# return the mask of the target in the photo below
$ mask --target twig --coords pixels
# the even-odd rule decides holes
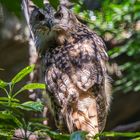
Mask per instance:
[[[114,128],[113,131],[117,131],[121,132],[128,131],[134,132],[135,131],[140,131],[140,121],[139,121],[129,124],[124,125],[120,125]]]

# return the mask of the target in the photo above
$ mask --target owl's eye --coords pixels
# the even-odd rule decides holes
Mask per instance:
[[[37,20],[41,21],[45,19],[45,16],[40,12],[39,12],[36,17]]]
[[[54,17],[57,19],[62,19],[63,15],[63,14],[59,12],[60,13],[55,13]]]

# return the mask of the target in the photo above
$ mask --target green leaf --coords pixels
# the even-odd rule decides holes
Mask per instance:
[[[34,4],[41,8],[43,8],[44,7],[43,0],[32,0]]]
[[[70,140],[70,136],[66,134],[63,134],[52,131],[47,128],[45,129],[46,128],[40,129],[39,130],[35,132],[39,132],[37,133],[41,135],[41,132],[43,136],[46,132],[47,136],[49,136],[54,139],[57,140]]]
[[[85,140],[87,132],[81,131],[76,131],[78,132],[73,132],[70,137],[70,140]]]
[[[9,105],[9,103],[4,101],[0,101],[0,107],[6,109]]]
[[[43,104],[40,102],[29,101],[21,104],[23,106],[21,107],[25,107],[29,112],[29,110],[32,111],[40,111],[40,113],[43,109]]]
[[[140,137],[140,132],[105,132],[98,134],[93,137],[95,138],[100,136],[109,137]]]
[[[37,83],[32,83],[28,84],[21,88],[22,92],[24,90],[28,90],[41,89],[45,89],[45,84]]]
[[[9,99],[10,98],[5,97],[0,97],[0,101],[7,101],[8,103]],[[15,99],[11,99],[12,102],[21,102],[19,100],[14,98]]]
[[[50,128],[48,126],[41,123],[37,123],[37,121],[33,122],[31,122],[29,123],[31,127],[35,130],[44,129],[48,129],[49,131]],[[43,118],[40,120],[43,121],[45,119],[46,121],[46,118]]]
[[[12,82],[11,80],[12,84],[14,84],[20,81],[27,75],[33,71],[34,67],[34,65],[30,65],[32,66],[28,66],[20,71],[12,80]]]
[[[21,127],[22,125],[22,124],[18,118],[14,116],[11,112],[3,111],[1,111],[0,114],[0,121],[2,122],[3,121],[7,121],[5,122],[10,124],[11,123],[14,125],[16,125],[12,127]]]
[[[8,137],[12,137],[13,136],[13,132],[5,131],[7,130],[1,130],[0,128],[0,136]]]
[[[136,137],[138,138],[134,138],[133,140],[140,140],[140,137]]]
[[[58,6],[60,4],[59,1],[60,0],[49,0],[49,2],[56,10]]]
[[[21,115],[22,113],[23,112],[19,109],[25,110],[23,106],[23,109],[21,104],[17,102],[12,102],[14,101],[10,102],[10,105],[8,101],[0,101],[0,106],[1,110],[6,110],[4,111],[8,110],[9,112],[12,111],[16,111],[16,115],[15,113],[16,117],[17,115]],[[21,111],[21,112],[20,113],[20,111]]]
[[[4,88],[9,84],[7,83],[2,80],[0,80],[0,88]]]
[[[18,94],[25,90],[29,90],[40,89],[45,89],[45,84],[37,83],[30,83],[28,84],[23,87],[12,96],[14,97],[18,95]]]
[[[10,11],[14,13],[18,16],[20,16],[21,12],[21,1],[19,0],[14,0],[14,2],[11,2],[11,0],[1,0],[0,3],[2,3],[2,5],[3,5]]]

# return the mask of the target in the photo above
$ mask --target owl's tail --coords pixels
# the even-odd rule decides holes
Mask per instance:
[[[74,111],[72,115],[73,119],[74,127],[77,129],[75,130],[80,130],[84,131],[89,132],[89,136],[94,136],[99,132],[98,121],[97,111],[96,100],[93,98],[89,97],[81,99],[78,103],[78,106],[77,110]]]

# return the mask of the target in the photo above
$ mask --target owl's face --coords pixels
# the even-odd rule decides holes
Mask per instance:
[[[78,21],[74,14],[68,9],[64,6],[61,5],[55,13],[55,10],[49,5],[51,4],[46,4],[44,8],[45,9],[42,9],[35,7],[34,8],[31,15],[30,19],[30,23],[32,30],[33,34],[33,38],[35,42],[37,49],[41,50],[42,46],[47,46],[45,45],[50,43],[46,43],[52,40],[60,45],[63,44],[63,43],[69,35],[69,32],[73,31],[75,28],[78,22]]]
[[[49,20],[53,18],[54,13],[54,9],[48,4],[46,4],[44,8],[45,9],[38,8],[34,6],[34,8],[31,15],[30,19],[30,23],[33,31],[35,35],[37,32],[49,32],[49,30],[52,20]]]
[[[74,28],[78,21],[74,14],[68,9],[64,6],[61,5],[58,9],[56,13],[54,15],[52,19],[52,22],[50,22],[51,26],[50,24],[51,30],[56,31],[67,31],[65,32],[72,30]]]

